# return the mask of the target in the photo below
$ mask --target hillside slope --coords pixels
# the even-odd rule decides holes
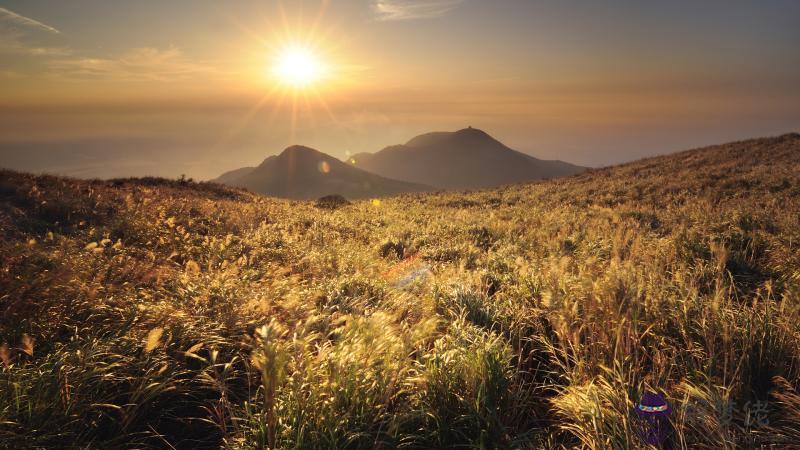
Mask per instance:
[[[709,147],[587,172],[578,176],[465,193],[412,194],[322,210],[310,202],[275,199],[220,185],[150,179],[94,182],[0,171],[0,437],[4,447],[195,448],[344,448],[641,448],[633,407],[646,389],[661,393],[671,405],[671,448],[793,448],[800,435],[800,135],[793,134]]]
[[[241,178],[253,172],[257,167],[243,167],[241,168],[235,169],[224,173],[211,181],[211,182],[230,185],[235,183]]]
[[[453,132],[434,132],[415,137],[403,145],[390,146],[374,154],[358,153],[348,160],[356,166],[386,177],[448,189],[474,189],[570,175],[582,172],[585,168],[560,161],[541,160],[509,148],[482,131],[474,128],[468,128]]]
[[[243,187],[255,192],[278,197],[298,199],[311,199],[333,194],[338,194],[353,199],[371,197],[378,197],[408,192],[421,192],[434,190],[427,186],[394,180],[370,173],[344,163],[326,154],[304,146],[291,146],[278,155],[267,158],[256,168],[244,168],[226,173],[213,181],[233,186]]]

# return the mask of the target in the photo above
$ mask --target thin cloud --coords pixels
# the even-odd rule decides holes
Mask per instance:
[[[19,25],[27,27],[34,28],[56,34],[60,34],[60,31],[53,27],[28,17],[16,13],[5,8],[0,8],[0,21],[10,22]]]
[[[37,46],[24,42],[25,37],[23,33],[17,30],[0,30],[0,54],[26,55],[40,57],[51,57],[66,56],[73,53],[71,49],[60,47]]]
[[[433,18],[443,16],[456,8],[463,3],[464,0],[376,0],[373,5],[377,20],[386,21],[392,21],[422,19]]]
[[[105,58],[78,57],[54,59],[48,63],[51,75],[71,79],[87,79],[121,81],[177,81],[200,75],[213,76],[219,76],[224,74],[208,65],[194,63],[185,58],[181,51],[173,46],[165,49],[151,48],[138,48],[132,49],[116,57]]]

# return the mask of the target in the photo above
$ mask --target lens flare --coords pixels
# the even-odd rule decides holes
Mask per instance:
[[[278,54],[272,70],[273,77],[281,83],[296,88],[308,87],[321,79],[324,72],[324,66],[319,59],[309,48],[298,45],[292,45],[285,48]]]

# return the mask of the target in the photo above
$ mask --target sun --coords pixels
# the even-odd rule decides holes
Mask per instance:
[[[304,88],[314,84],[322,78],[325,70],[323,64],[316,54],[310,48],[300,45],[291,45],[284,48],[277,53],[272,69],[272,75],[279,82],[285,85],[296,88]]]

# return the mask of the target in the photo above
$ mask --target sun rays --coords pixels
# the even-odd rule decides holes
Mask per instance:
[[[277,56],[269,72],[278,82],[292,87],[296,89],[304,89],[309,87],[320,81],[324,78],[326,69],[325,65],[315,53],[306,47],[296,44],[284,48]]]
[[[232,125],[229,131],[217,146],[223,148],[247,128],[257,123],[260,127],[270,127],[279,119],[288,120],[288,139],[293,142],[299,127],[315,127],[321,116],[335,123],[339,122],[330,106],[331,102],[343,103],[347,101],[345,88],[357,83],[353,76],[364,67],[344,63],[346,53],[343,47],[346,40],[334,25],[322,26],[328,3],[324,1],[312,15],[289,18],[280,3],[276,13],[266,15],[262,29],[254,30],[235,22],[243,35],[248,36],[249,48],[243,50],[245,54],[249,54],[251,89],[263,92],[243,116]]]

